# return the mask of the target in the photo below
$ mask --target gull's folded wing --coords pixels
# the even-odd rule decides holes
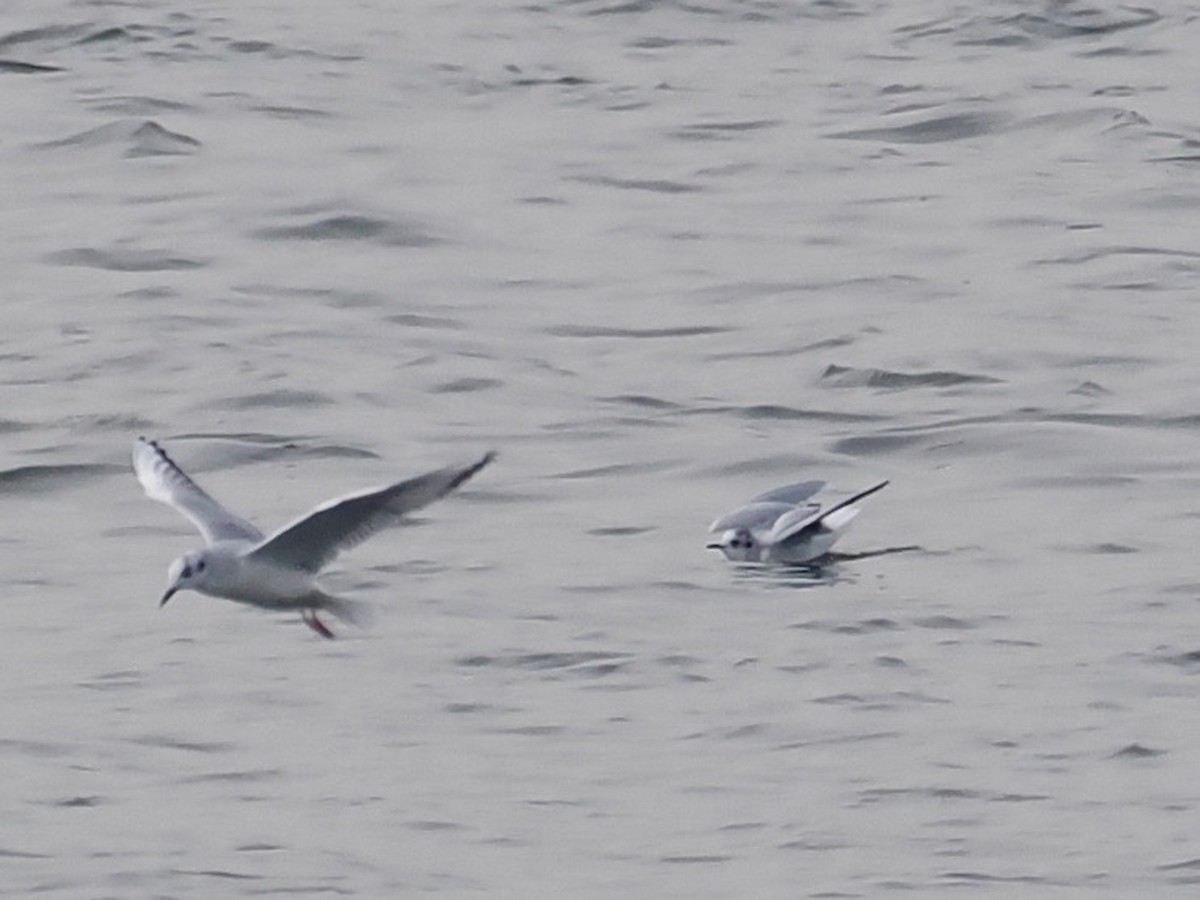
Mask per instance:
[[[490,452],[476,462],[464,467],[447,467],[385,488],[366,491],[330,501],[272,535],[250,551],[248,556],[273,564],[316,573],[341,552],[362,542],[379,530],[398,523],[404,515],[422,508],[457,488],[495,458],[495,454]]]
[[[221,540],[243,540],[254,542],[262,540],[262,534],[255,526],[227,511],[178,467],[155,441],[140,436],[133,446],[132,459],[133,468],[148,497],[173,507],[195,524],[209,545]]]

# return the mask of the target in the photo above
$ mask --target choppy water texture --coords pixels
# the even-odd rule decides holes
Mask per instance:
[[[410,896],[574,897],[1192,896],[1198,879],[1199,674],[1197,248],[1196,10],[1170,4],[856,2],[106,3],[25,1],[6,4],[0,26],[3,293],[0,577],[5,655],[0,896]],[[156,435],[210,490],[267,529],[327,497],[498,448],[502,459],[464,492],[347,556],[333,586],[378,604],[378,626],[327,644],[294,622],[190,594],[156,611],[168,561],[195,542],[185,521],[143,498],[127,466],[133,436]],[[888,477],[839,549],[853,554],[916,543],[923,550],[848,560],[821,579],[735,568],[702,549],[709,520],[771,486],[815,477],[851,491]]]

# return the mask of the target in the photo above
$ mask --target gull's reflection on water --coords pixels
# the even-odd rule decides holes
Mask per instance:
[[[801,564],[763,564],[749,563],[737,565],[734,569],[735,576],[738,580],[759,582],[775,587],[802,589],[854,582],[858,573],[849,573],[840,568],[841,563],[858,561],[875,557],[900,553],[924,551],[920,545],[906,545],[852,553],[830,552],[809,563]]]

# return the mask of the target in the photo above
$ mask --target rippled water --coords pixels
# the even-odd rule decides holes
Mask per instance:
[[[1197,515],[1196,240],[1195,10],[1084,3],[701,2],[128,4],[24,1],[6,5],[0,32],[5,323],[0,348],[5,646],[1,895],[58,897],[307,895],[727,898],[907,894],[1189,896],[1200,874],[1196,837]],[[156,611],[168,561],[196,541],[185,521],[143,497],[127,466],[136,434],[155,435],[218,496],[268,529],[327,497],[498,448],[502,459],[458,496],[348,555],[330,584],[379,607],[376,628],[324,643],[295,622],[190,594]],[[820,578],[734,567],[702,550],[708,521],[761,490],[813,477],[851,491],[888,477],[839,548],[854,555],[914,544],[921,550],[848,560]]]

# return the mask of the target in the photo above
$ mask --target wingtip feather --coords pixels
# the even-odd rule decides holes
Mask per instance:
[[[464,469],[460,478],[455,480],[455,487],[465,482],[495,460],[498,456],[498,452],[494,450],[488,450],[478,461]]]

